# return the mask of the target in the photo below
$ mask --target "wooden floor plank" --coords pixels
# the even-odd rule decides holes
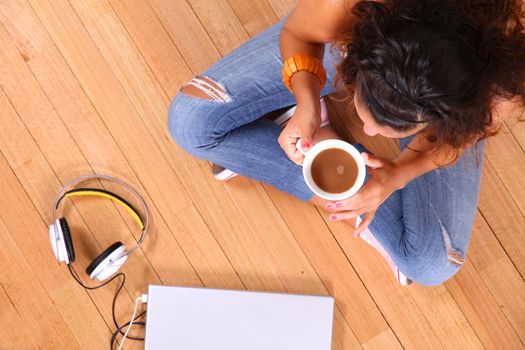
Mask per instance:
[[[7,57],[9,44],[4,41],[3,60],[5,69],[1,75],[1,82],[5,90],[10,93],[14,106],[18,108],[29,129],[35,132],[30,136],[23,123],[14,116],[14,111],[4,110],[4,117],[10,117],[2,127],[12,140],[2,140],[2,147],[22,180],[28,192],[32,197],[42,216],[49,220],[50,207],[60,185],[59,179],[54,178],[56,174],[66,181],[78,175],[78,168],[90,173],[90,165],[80,164],[84,156],[73,146],[75,142],[69,138],[68,132],[57,118],[45,118],[55,113],[26,67],[13,57]],[[87,266],[90,261],[103,250],[101,246],[106,247],[118,240],[128,243],[133,240],[131,232],[127,229],[127,235],[122,233],[123,222],[114,219],[119,216],[111,202],[86,201],[82,206],[82,216],[73,208],[68,210],[68,217],[71,228],[77,238],[77,250],[88,254],[78,254],[81,266]],[[138,250],[137,259],[141,268],[128,270],[128,288],[143,290],[146,285],[143,277],[147,277],[153,282],[159,282],[158,277],[142,253]],[[85,240],[79,232],[96,232],[97,244],[92,243],[93,239]],[[103,301],[108,299],[114,292],[100,292]],[[40,147],[50,158],[36,157],[40,152]],[[124,309],[120,306],[118,314],[129,311],[130,305]],[[49,169],[48,160],[53,160],[54,169]],[[64,162],[71,164],[78,163],[74,168],[68,168]],[[49,183],[38,181],[39,178],[49,178]],[[106,319],[110,319],[109,309],[105,308]],[[42,134],[43,129],[50,132],[46,135]],[[39,142],[38,146],[34,144],[32,138]],[[126,212],[123,217],[130,217]],[[138,231],[135,227],[131,231]]]
[[[13,110],[6,110],[6,103],[1,109],[4,122],[0,128],[2,134],[8,135],[19,142],[12,142],[10,137],[7,142],[17,146],[13,154],[1,141],[0,146],[13,164],[20,164],[20,160],[28,157],[23,157],[24,153],[31,157],[30,162],[17,167],[17,172],[26,185],[27,191],[32,198],[34,203],[38,203],[38,208],[47,205],[39,214],[41,218],[46,218],[47,222],[51,221],[48,217],[53,200],[52,194],[42,204],[39,193],[33,193],[33,188],[40,187],[39,184],[46,186],[51,190],[58,182],[38,148],[24,137],[30,135],[25,131],[22,121],[18,123],[7,117],[13,115]],[[114,224],[110,224],[110,220],[117,221],[114,214],[112,218],[105,220],[105,213],[114,211],[110,203],[106,203],[107,210],[102,210],[104,203],[97,203],[98,213],[87,209],[83,203],[80,208],[85,218],[86,212],[92,220],[84,220],[74,206],[69,206],[67,217],[75,242],[77,260],[75,266],[87,266],[95,256],[103,250],[93,237],[86,238],[91,235],[90,228],[102,231],[102,227],[121,228]],[[123,317],[128,318],[132,305],[132,301],[128,294],[129,289],[137,290],[144,290],[144,277],[152,274],[146,259],[142,258],[142,262],[137,268],[128,270],[124,269],[128,276],[128,283],[117,302],[116,313],[116,319],[122,323]],[[91,299],[97,304],[97,309],[104,317],[107,325],[113,326],[110,303],[116,290],[115,282],[108,287],[98,290],[91,295]],[[48,239],[46,239],[41,249],[45,251],[48,257],[52,256]],[[79,271],[85,283],[92,286],[98,284],[85,281],[89,280],[83,272]],[[47,268],[59,269],[58,263],[50,263]],[[78,291],[82,291],[81,287],[75,284],[74,288]],[[7,102],[2,92],[0,100]],[[116,232],[113,231],[111,239],[115,240]],[[97,335],[109,338],[105,333]],[[90,334],[94,330],[88,328]],[[41,234],[47,236],[46,231]],[[86,222],[91,225],[89,229]],[[93,222],[99,223],[94,225]],[[66,268],[62,265],[62,269]]]
[[[78,349],[79,345],[68,326],[60,316],[53,302],[42,288],[38,278],[27,263],[26,258],[18,248],[5,224],[0,219],[0,237],[2,241],[2,249],[0,249],[0,263],[4,269],[0,275],[0,303],[1,307],[0,318],[2,343],[14,349],[35,349],[39,347],[43,349],[55,349],[65,347],[72,349]],[[21,327],[22,323],[26,327]]]
[[[522,277],[525,277],[525,259],[524,252],[520,248],[523,244],[523,227],[525,227],[525,220],[515,202],[513,201],[504,184],[498,176],[488,159],[485,159],[483,174],[482,190],[480,196],[478,207],[481,212],[500,243]]]
[[[332,335],[332,349],[353,349],[362,349],[361,345],[344,317],[340,307],[336,305],[334,309],[334,315]]]
[[[177,93],[181,86],[182,82],[191,79],[192,73],[177,47],[175,45],[162,23],[149,3],[145,0],[130,1],[124,0],[110,0],[110,3],[115,13],[128,32],[131,38],[149,66],[165,92],[167,96],[172,97]],[[153,36],[156,40],[152,40]]]
[[[7,163],[3,155],[0,159],[0,172],[2,176],[0,183],[0,189],[3,198],[0,202],[0,218],[9,232],[13,241],[11,250],[8,246],[2,248],[3,254],[14,254],[18,249],[23,256],[32,258],[27,260],[28,268],[33,274],[20,272],[12,274],[5,278],[16,279],[19,273],[23,275],[26,281],[34,280],[35,276],[41,286],[37,291],[25,290],[17,291],[21,293],[34,293],[38,297],[40,290],[44,290],[58,311],[49,316],[51,329],[38,335],[37,343],[46,343],[46,337],[50,337],[49,342],[63,344],[57,348],[68,348],[77,344],[82,348],[101,348],[106,345],[110,335],[108,327],[101,315],[84,290],[76,285],[64,268],[59,269],[50,252],[47,223],[44,222]],[[29,308],[26,316],[30,318],[38,314],[46,314],[39,308],[32,310],[29,301],[24,306]],[[47,310],[52,310],[44,295],[42,302]],[[0,93],[0,106],[4,105],[4,96]],[[20,264],[24,265],[22,257]],[[25,327],[22,323],[18,327]],[[51,270],[49,266],[56,267]]]
[[[221,57],[219,50],[214,44],[206,31],[202,26],[189,4],[184,0],[149,0],[151,6],[162,23],[171,38],[181,53],[192,72],[200,73],[204,71]]]
[[[251,37],[261,32],[277,22],[278,18],[273,10],[266,0],[256,0],[248,2],[240,0],[228,0],[229,3],[239,20],[244,27],[250,37]]]
[[[517,107],[512,111],[510,116],[505,123],[505,127],[511,132],[525,154],[525,110],[521,107]]]
[[[523,278],[525,278],[525,252],[521,248],[525,243],[525,218],[523,214],[523,210],[520,206],[525,204],[520,196],[525,196],[525,188],[522,184],[520,179],[525,171],[525,157],[511,134],[504,130],[501,134],[488,140],[485,147],[485,161],[483,172],[482,189],[478,205],[488,223]]]
[[[150,136],[133,106],[129,102],[127,95],[122,91],[119,83],[114,77],[106,62],[81,25],[72,8],[65,3],[53,2],[48,6],[36,7],[41,19],[45,18],[44,23],[84,89],[87,93],[106,126],[133,169],[124,166],[121,173],[130,176],[135,173],[141,184],[147,188],[151,201],[156,204],[152,208],[154,217],[163,218],[154,222],[159,225],[144,246],[149,259],[155,264],[157,272],[165,284],[170,282],[187,285],[200,285],[201,281],[194,276],[193,268],[186,259],[194,257],[191,264],[214,280],[202,281],[208,285],[239,285],[234,271],[227,275],[206,273],[215,270],[218,265],[220,271],[227,271],[229,264],[215,243],[202,219],[194,218],[194,225],[188,225],[184,215],[198,215],[196,211],[188,210],[192,204],[172,168],[166,161],[155,140]],[[175,236],[190,234],[193,240],[204,249],[217,252],[217,260],[210,255],[203,261],[201,251],[188,249],[183,253]],[[72,38],[60,34],[67,30],[63,23],[58,20],[56,11],[68,14],[67,28],[75,28],[76,37]],[[89,61],[79,59],[84,50],[91,52]],[[171,266],[165,264],[165,256],[176,258]],[[78,42],[83,44],[83,50],[78,49]],[[111,9],[106,6],[99,9]],[[84,137],[78,133],[77,138]],[[100,73],[93,75],[94,70]],[[86,147],[89,141],[85,138]],[[221,276],[227,278],[221,281]]]
[[[276,14],[279,18],[282,18],[288,15],[293,9],[297,4],[300,1],[296,0],[268,0],[269,5],[271,6]]]
[[[393,332],[389,329],[380,334],[369,341],[363,345],[363,349],[367,350],[376,349],[393,349],[391,350],[399,349],[403,349],[400,344],[398,340],[395,336]]]
[[[499,242],[484,219],[477,217],[475,223],[473,233],[474,238],[471,242],[469,249],[468,256],[491,293],[494,297],[498,305],[509,321],[523,344],[525,344],[525,283]],[[486,170],[488,167],[488,162],[484,164]]]
[[[249,37],[244,27],[239,20],[227,0],[217,0],[212,2],[205,0],[188,0],[188,2],[199,19],[212,41],[220,52],[221,56],[224,56],[236,48],[249,39]]]
[[[512,326],[502,311],[498,306],[498,303],[475,268],[470,259],[468,259],[462,269],[454,278],[447,281],[446,285],[454,299],[481,341],[485,349],[521,349],[523,345]],[[478,215],[477,220],[482,219]]]
[[[484,349],[483,345],[464,314],[462,312],[457,303],[444,285],[432,287],[427,287],[416,285],[411,290],[411,294],[425,315],[434,332],[442,344],[445,349]]]
[[[116,75],[136,110],[142,118],[147,130],[153,128],[156,132],[154,138],[164,154],[169,154],[166,140],[168,136],[164,119],[162,123],[155,119],[149,120],[151,116],[160,116],[164,117],[168,101],[156,80],[148,70],[139,53],[134,47],[131,40],[127,36],[127,31],[123,28],[107,2],[96,2],[72,1],[73,6],[84,23],[87,30],[104,57],[108,62],[108,72],[110,67]],[[194,210],[180,210],[175,216],[171,208],[164,206],[160,208],[168,224],[174,223],[175,218],[185,218],[187,214],[194,215],[193,221],[194,225],[187,225],[185,230],[180,231],[180,235],[191,232],[191,234],[179,238],[180,243],[191,244],[182,248],[188,253],[195,253],[190,258],[200,271],[206,271],[208,278],[205,282],[207,286],[226,286],[241,288],[241,284],[214,238],[206,228],[198,212]],[[215,281],[211,279],[222,275],[227,276],[229,272],[230,278],[220,281]],[[179,164],[171,163],[174,175]],[[205,259],[200,252],[207,251],[209,256]],[[127,65],[118,64],[126,59]],[[183,220],[179,220],[178,226],[183,224]],[[217,255],[213,258],[211,254],[215,251]],[[179,186],[176,191],[182,191]],[[103,12],[106,16],[100,16]]]
[[[154,115],[162,115],[166,110],[168,101],[162,93],[157,90],[147,88],[141,83],[145,80],[153,81],[155,79],[147,72],[139,73],[137,68],[144,64],[140,59],[133,47],[129,46],[125,47],[122,43],[130,42],[125,38],[120,38],[118,41],[121,47],[113,46],[109,43],[103,42],[108,38],[119,37],[118,33],[125,35],[121,28],[112,26],[115,25],[114,18],[112,23],[106,22],[98,22],[94,17],[83,19],[93,24],[93,27],[88,27],[91,33],[97,31],[111,33],[103,37],[95,38],[99,47],[104,47],[103,51],[112,65],[111,59],[117,57],[122,54],[128,57],[135,55],[136,59],[130,59],[131,63],[135,63],[134,67],[135,71],[131,72],[128,70],[118,71],[118,67],[113,65],[113,69],[118,73],[119,77],[123,79],[132,73],[137,79],[127,83],[121,80],[121,83],[129,94],[134,94],[137,99],[133,99],[135,106],[158,141],[165,154],[170,158],[171,154],[174,150],[171,140],[167,141],[168,137],[164,121],[160,124],[158,120],[147,120]],[[214,249],[221,253],[220,249],[212,243],[213,236],[203,236],[196,238],[197,233],[195,229],[192,234],[193,238],[189,235],[185,236],[188,240],[183,240],[184,237],[180,237],[179,241],[183,243],[192,244],[200,248],[195,250],[185,249],[196,253],[206,251],[208,255],[208,260],[217,264],[222,260],[224,261],[224,257],[219,255],[214,258],[210,258],[210,254]],[[221,269],[208,271],[213,273],[203,272],[209,270],[199,270],[199,274],[206,273],[210,278],[214,276],[230,276],[229,281],[226,279],[220,284],[212,283],[209,279],[205,282],[207,286],[218,286],[236,288],[243,288],[237,279],[234,283],[231,277],[237,277],[233,271],[229,271],[229,268],[225,267]],[[81,7],[87,5],[88,3],[79,2],[74,4],[77,6],[77,11],[84,13],[90,13],[89,9]],[[179,171],[178,166],[182,162],[176,162],[172,159],[170,159],[172,167],[175,171]],[[178,213],[182,217],[186,217],[182,213]],[[187,248],[192,247],[189,245],[184,247]],[[192,213],[197,214],[197,210]],[[155,108],[161,105],[161,108]]]
[[[2,312],[0,315],[0,322],[5,326],[0,329],[0,336],[3,340],[3,343],[18,349],[28,350],[37,348],[38,339],[34,334],[30,333],[29,329],[20,326],[20,324],[28,324],[27,320],[24,320],[16,308],[14,303],[5,290],[4,286],[0,282],[0,298],[2,298],[0,305]],[[23,288],[22,286],[14,285],[15,289]],[[51,343],[55,342],[55,339],[50,338]],[[79,348],[78,342],[73,347]],[[21,274],[26,278],[27,274]],[[56,312],[56,310],[50,310],[50,312]],[[56,343],[52,345],[56,347]]]

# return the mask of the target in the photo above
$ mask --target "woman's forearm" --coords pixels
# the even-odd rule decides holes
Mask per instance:
[[[431,152],[427,152],[431,145],[426,141],[424,136],[415,136],[407,146],[394,160],[394,162],[397,166],[397,181],[399,189],[403,188],[414,179],[440,167],[440,164],[447,164],[451,157],[450,153],[437,151]],[[473,143],[459,151],[460,155],[464,150],[472,145]]]
[[[406,148],[394,159],[394,162],[397,166],[397,188],[399,189],[403,188],[414,179],[440,167],[434,161],[432,155],[419,153]]]

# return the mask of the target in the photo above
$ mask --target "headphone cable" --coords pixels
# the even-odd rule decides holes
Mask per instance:
[[[114,324],[117,329],[115,333],[119,333],[122,335],[126,334],[120,330],[125,326],[119,326],[118,322],[117,322],[115,313],[116,301],[118,296],[124,285],[126,278],[125,274],[121,272],[112,277],[108,280],[101,284],[97,286],[91,287],[84,284],[80,279],[76,271],[72,265],[68,263],[68,269],[73,278],[83,287],[88,290],[94,290],[102,287],[108,284],[114,280],[118,277],[122,276],[122,280],[113,298],[112,305],[112,317]],[[143,341],[145,339],[142,337],[137,337],[127,336],[127,339],[139,341]],[[144,312],[139,315],[142,316]]]
[[[129,321],[123,325],[116,330],[112,335],[112,336],[110,344],[110,349],[113,350],[116,339],[118,334],[122,334],[122,329],[130,325],[131,321],[130,323]],[[134,325],[145,326],[145,322],[141,321],[142,322],[134,322],[137,320],[147,313],[146,309],[134,318],[133,323]],[[132,339],[130,338],[128,337],[128,339]]]
[[[80,279],[76,271],[72,265],[68,263],[68,268],[70,273],[75,280],[83,287],[88,290],[94,290],[102,287],[108,284],[112,281],[118,277],[122,275],[123,276],[123,280],[121,284],[123,284],[125,280],[125,276],[123,273],[119,273],[114,276],[105,282],[97,286],[91,287],[84,284]]]
[[[124,344],[129,332],[134,324],[133,321],[135,318],[138,308],[139,303],[141,300],[141,298],[140,297],[135,300],[135,302],[133,312],[131,318],[131,319],[129,322],[129,326],[126,331],[123,337],[122,336],[122,341],[119,346],[118,350],[121,350]]]

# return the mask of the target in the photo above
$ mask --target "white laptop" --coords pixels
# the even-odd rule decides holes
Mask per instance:
[[[331,350],[334,298],[329,296],[318,296],[211,289],[149,285],[145,341],[145,350],[163,350],[168,349],[183,350]]]

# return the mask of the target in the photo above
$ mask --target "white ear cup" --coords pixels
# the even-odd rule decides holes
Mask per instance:
[[[58,218],[53,225],[51,224],[49,229],[50,241],[51,247],[54,255],[58,262],[64,262],[69,265],[69,258],[67,253],[64,239],[62,229]],[[56,226],[56,231],[54,230]]]
[[[106,279],[110,276],[117,272],[127,259],[129,256],[125,255],[126,251],[125,246],[122,245],[108,256],[94,268],[90,275],[91,280],[97,278],[100,282]]]

